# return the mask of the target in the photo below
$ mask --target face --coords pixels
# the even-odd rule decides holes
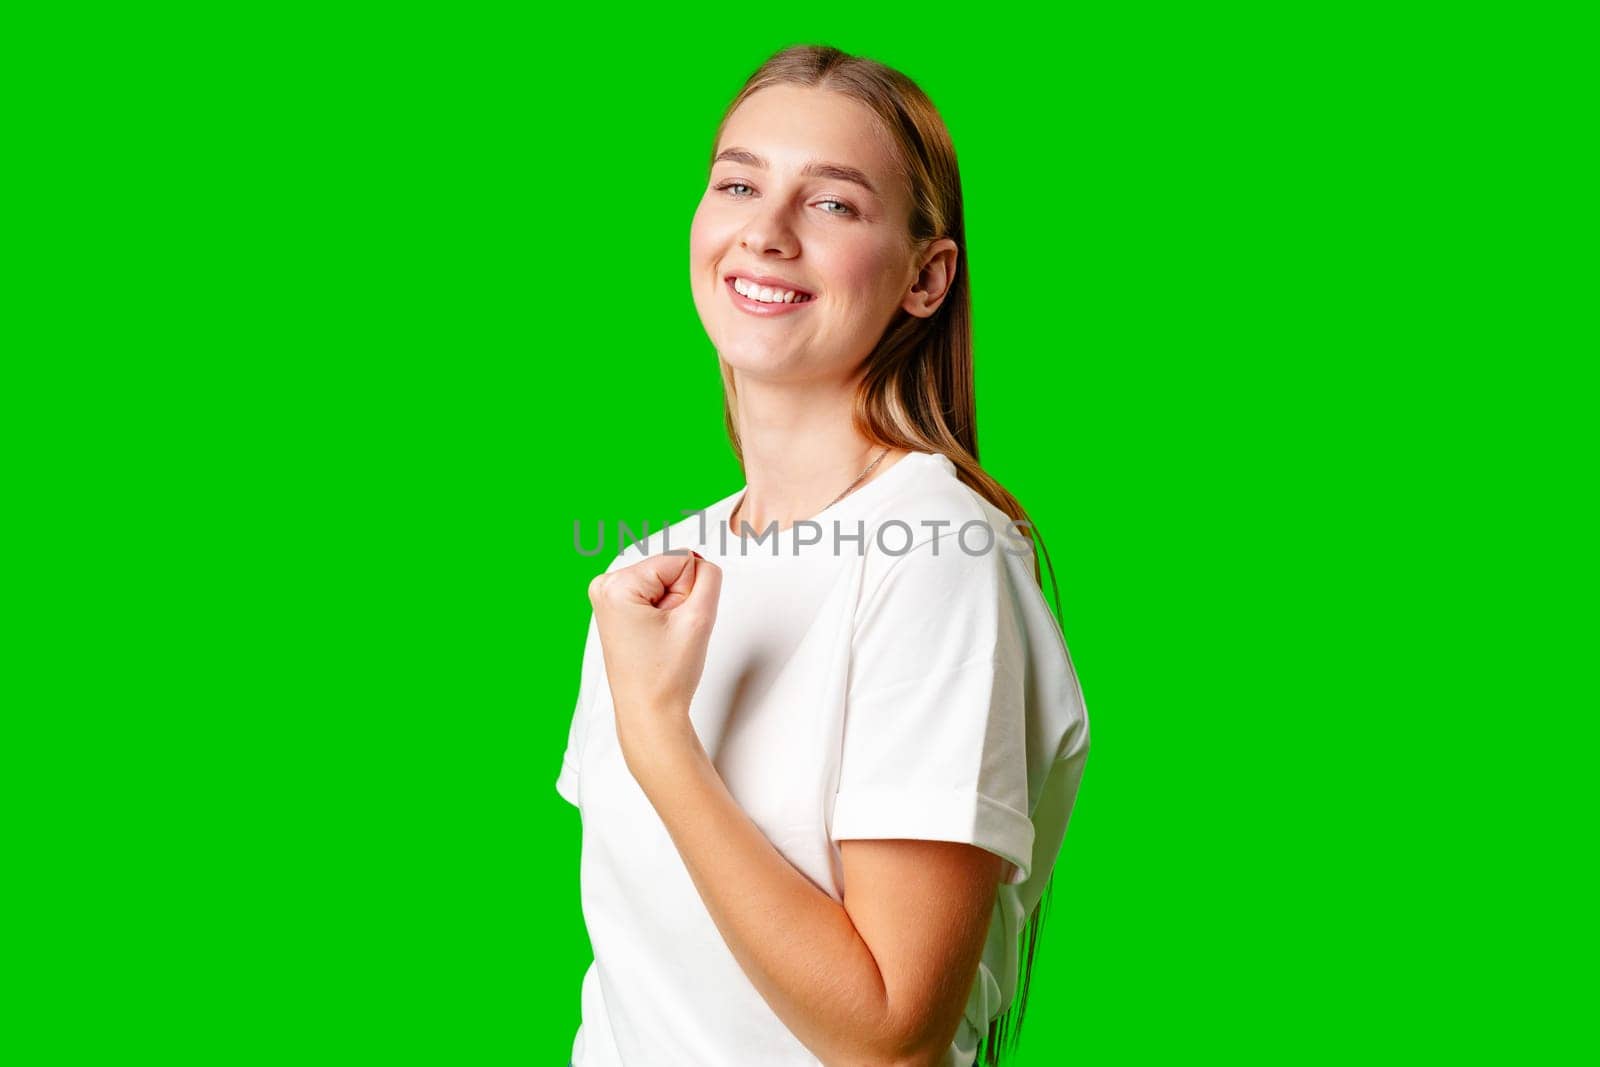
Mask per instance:
[[[954,243],[946,240],[917,250],[909,239],[910,200],[873,111],[834,91],[775,85],[752,93],[726,122],[704,195],[692,221],[690,247],[691,288],[699,316],[719,355],[741,374],[777,381],[847,380],[871,351],[900,308],[925,316],[936,310],[954,261]],[[763,303],[740,294],[735,278],[764,284],[781,300],[784,289],[797,292],[793,302]],[[931,287],[922,265],[935,252]]]

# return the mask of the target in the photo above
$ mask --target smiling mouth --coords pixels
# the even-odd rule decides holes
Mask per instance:
[[[816,296],[795,291],[795,298],[788,301],[783,300],[763,301],[741,294],[735,286],[735,282],[738,276],[730,276],[724,280],[724,284],[735,306],[749,314],[761,317],[769,317],[791,313],[816,301]],[[749,286],[741,281],[747,292],[760,291]]]
[[[802,303],[815,299],[814,294],[796,287],[761,284],[741,275],[733,274],[727,277],[726,281],[747,298],[762,303]]]

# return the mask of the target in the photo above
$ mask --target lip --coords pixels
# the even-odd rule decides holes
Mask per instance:
[[[744,277],[747,281],[771,285],[770,281],[762,281],[761,276],[729,275],[724,282],[725,287],[736,307],[745,312],[760,317],[771,317],[792,313],[808,307],[817,302],[815,295],[811,295],[811,299],[796,303],[764,303],[750,299],[738,293],[734,286],[734,277]],[[782,288],[794,288],[789,286],[778,283]]]
[[[790,290],[815,298],[815,294],[780,277],[734,271],[727,276],[727,281],[737,277],[761,286],[775,289]]]

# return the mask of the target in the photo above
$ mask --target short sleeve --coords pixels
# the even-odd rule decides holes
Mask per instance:
[[[1029,816],[1028,737],[1025,701],[1026,646],[1010,572],[1000,551],[969,553],[950,535],[915,546],[892,563],[858,608],[853,632],[838,785],[831,831],[832,839],[905,838],[970,843],[1003,857],[1002,882],[1017,884],[1029,878],[1035,832]]]
[[[597,623],[591,611],[590,620],[580,672],[578,693],[555,787],[560,796],[575,806],[579,806],[579,771],[583,746],[587,733],[595,685],[601,684],[599,662],[602,652],[599,640]]]
[[[608,684],[604,672],[604,661],[597,620],[591,611],[580,671],[579,688],[559,773],[555,784],[557,792],[572,805],[581,807],[579,789],[581,760],[598,690]],[[644,558],[636,546],[631,545],[617,553],[609,562],[605,572],[609,573]]]

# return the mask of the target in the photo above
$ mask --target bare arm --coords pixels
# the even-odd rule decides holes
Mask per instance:
[[[814,885],[771,844],[730,793],[683,715],[658,715],[647,736],[619,734],[627,763],[664,823],[726,944],[761,995],[800,1041],[829,1067],[936,1067],[957,1030],[986,938],[1003,860],[994,854],[967,844],[912,840],[845,841],[841,845],[847,894],[842,906]]]

